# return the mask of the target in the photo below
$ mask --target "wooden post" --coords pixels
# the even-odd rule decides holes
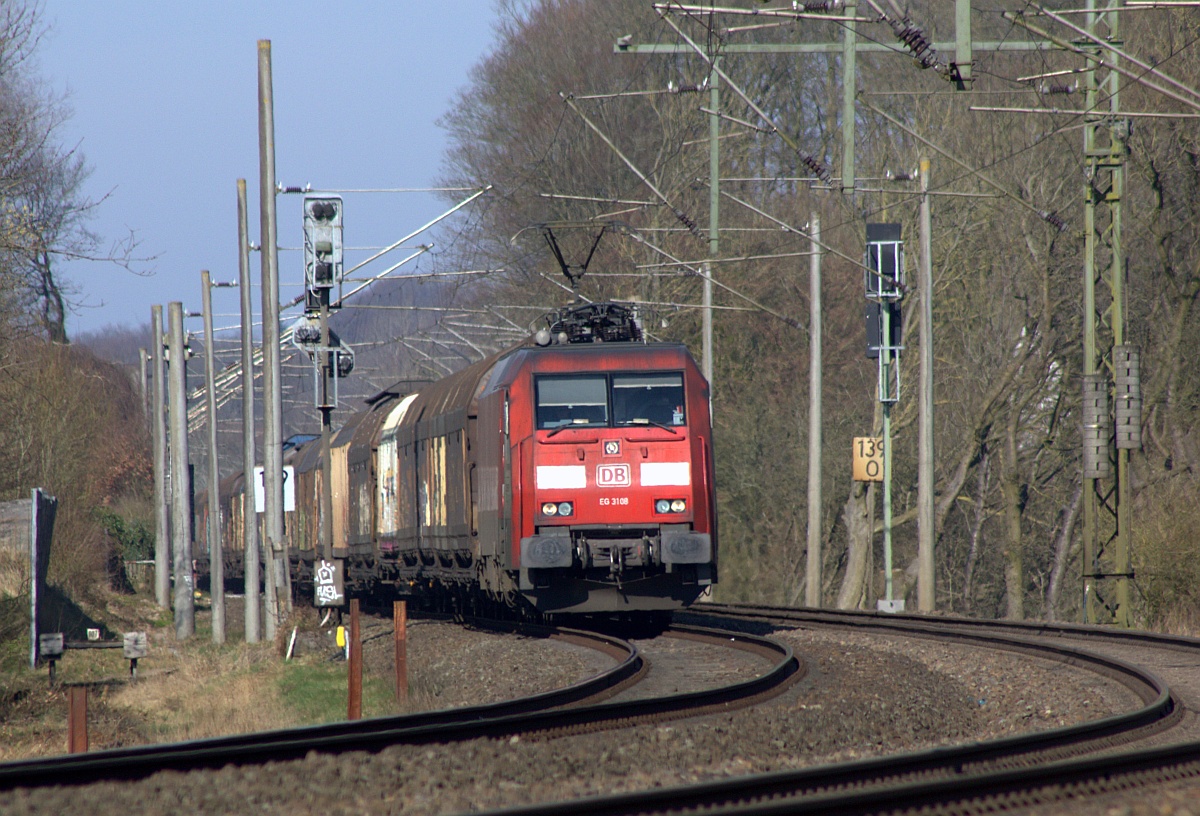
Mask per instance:
[[[73,686],[68,690],[68,742],[67,747],[68,753],[86,753],[88,749],[87,716],[87,687]]]
[[[397,702],[403,704],[407,702],[408,696],[408,683],[406,646],[407,640],[406,636],[407,614],[406,601],[398,600],[394,602],[394,634],[395,656],[395,694]]]
[[[362,661],[359,619],[359,599],[351,599],[350,604],[351,625],[350,623],[348,674],[349,674],[348,715],[348,720],[360,720],[362,715]]]

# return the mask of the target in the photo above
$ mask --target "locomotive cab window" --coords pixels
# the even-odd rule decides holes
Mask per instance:
[[[608,425],[607,385],[605,376],[541,376],[536,379],[537,402],[536,406],[537,424],[538,429],[555,429],[570,426]]]
[[[656,373],[612,375],[613,423],[618,426],[635,425],[681,426],[685,424],[685,407],[683,378],[681,373]]]

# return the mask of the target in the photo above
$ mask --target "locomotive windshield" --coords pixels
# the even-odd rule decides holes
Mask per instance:
[[[649,373],[578,376],[540,376],[536,378],[537,406],[537,429],[556,429],[571,426],[608,426],[655,425],[665,427],[685,425],[685,402],[682,373]]]
[[[648,424],[663,426],[680,426],[684,424],[684,395],[682,375],[677,373],[613,375],[612,380],[613,416],[615,425]]]
[[[603,376],[544,376],[537,378],[537,427],[542,430],[575,425],[608,425],[607,378]]]

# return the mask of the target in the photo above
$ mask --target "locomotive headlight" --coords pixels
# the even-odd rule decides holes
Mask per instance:
[[[558,516],[570,516],[573,512],[573,505],[569,502],[562,502],[557,505]]]
[[[549,516],[553,516],[558,514],[559,507],[558,504],[551,502],[545,502],[541,508],[543,515]]]
[[[686,509],[686,501],[682,499],[676,499],[671,502],[670,507],[671,511],[675,513],[683,513]]]
[[[671,501],[664,499],[658,499],[655,503],[655,512],[658,513],[663,514],[671,512],[671,508],[672,504]]]

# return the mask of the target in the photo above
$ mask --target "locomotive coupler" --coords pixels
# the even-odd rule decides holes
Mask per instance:
[[[610,561],[610,573],[614,575],[618,575],[624,571],[624,549],[618,546],[614,546],[609,549]]]

